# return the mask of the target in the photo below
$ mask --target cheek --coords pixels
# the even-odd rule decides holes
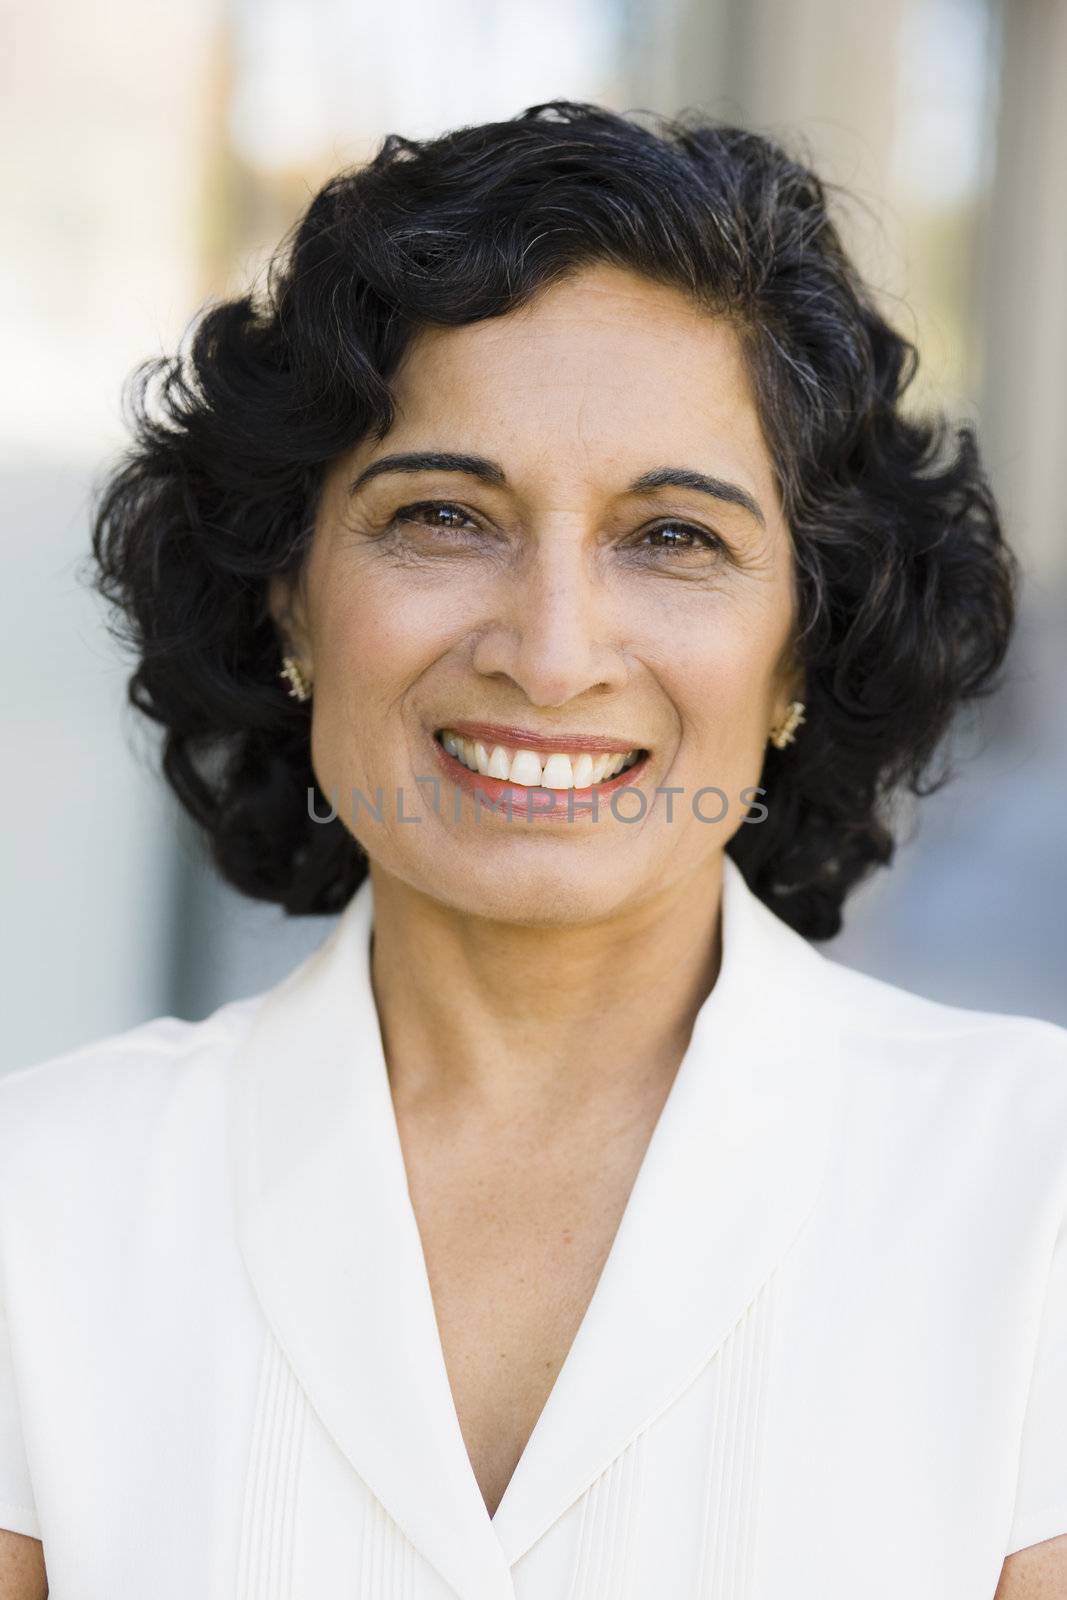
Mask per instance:
[[[767,733],[774,694],[774,674],[779,637],[768,637],[767,620],[722,604],[703,608],[676,606],[671,623],[671,649],[656,646],[654,657],[645,655],[676,709],[679,718],[682,755],[705,768],[712,761],[745,770],[760,756]]]
[[[322,585],[323,601],[314,614],[315,693],[312,726],[312,754],[317,777],[345,786],[372,780],[389,782],[400,756],[405,736],[404,707],[411,692],[434,662],[446,653],[457,632],[454,608],[442,603],[441,587],[413,581],[404,573],[377,573],[365,570],[356,578],[349,575]]]
[[[364,572],[357,578],[334,585],[316,628],[316,677],[324,676],[333,690],[339,683],[355,707],[367,700],[372,704],[396,699],[435,655],[445,634],[441,606],[417,585],[404,582],[400,574],[380,575]]]

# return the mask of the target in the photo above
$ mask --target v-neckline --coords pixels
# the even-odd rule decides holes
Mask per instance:
[[[555,1385],[559,1382],[570,1351],[589,1316],[597,1286],[605,1271],[625,1216],[632,1202],[638,1179],[657,1126],[669,1100],[680,1066],[679,1062],[675,1067],[669,1087],[646,1131],[637,1162],[628,1162],[626,1195],[621,1206],[613,1210],[614,1220],[611,1237],[593,1285],[571,1337],[567,1352],[541,1405],[538,1417],[547,1405]],[[392,1113],[392,1130],[404,1169],[404,1181],[415,1229],[419,1239],[422,1270],[427,1293],[435,1309],[435,1325],[442,1364],[445,1369],[450,1401],[462,1437],[463,1427],[452,1381],[448,1376],[449,1369],[439,1313],[434,1295],[427,1253],[426,1229],[420,1222],[412,1191],[412,1175],[408,1157],[404,1154],[405,1142],[401,1134],[402,1121],[397,1109],[387,1068],[386,1077]],[[485,1509],[494,1525],[507,1497],[510,1486],[528,1449],[537,1425],[535,1418],[503,1491],[492,1513]],[[477,1483],[477,1472],[472,1459],[471,1469]],[[373,962],[373,942],[369,950],[369,960]]]
[[[264,1314],[325,1428],[394,1520],[464,1600],[513,1600],[510,1568],[713,1355],[793,1239],[813,1203],[825,1161],[831,1116],[834,1055],[819,1042],[818,978],[829,962],[761,905],[729,857],[724,858],[721,966],[646,1147],[603,1268],[570,1348],[494,1514],[490,1517],[466,1449],[448,1377],[419,1229],[411,1199],[370,979],[371,883],[366,879],[320,949],[265,996],[239,1049],[232,1082],[231,1155],[239,1241]]]

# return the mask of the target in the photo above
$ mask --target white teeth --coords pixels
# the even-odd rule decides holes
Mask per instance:
[[[577,789],[583,789],[591,785],[594,766],[593,758],[587,753],[583,752],[573,761],[573,786]]]
[[[584,789],[605,781],[634,764],[638,758],[639,751],[592,754],[583,751],[574,756],[561,752],[550,753],[543,760],[536,750],[525,748],[512,752],[500,745],[488,747],[482,742],[462,737],[449,729],[441,732],[441,742],[446,751],[471,770],[488,777],[508,781],[526,787],[542,787],[558,790],[571,788]]]
[[[575,787],[574,776],[570,757],[562,753],[553,753],[548,758],[544,765],[541,783],[543,787],[554,789],[566,789]]]
[[[509,781],[524,786],[540,786],[542,773],[540,758],[536,752],[528,749],[519,749],[512,760]]]

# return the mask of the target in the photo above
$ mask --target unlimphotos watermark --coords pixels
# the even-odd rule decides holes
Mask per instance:
[[[451,820],[457,824],[472,820],[479,823],[486,814],[495,819],[531,821],[540,816],[569,821],[600,821],[606,810],[617,823],[641,823],[652,810],[669,826],[676,821],[675,798],[687,796],[685,786],[657,786],[652,794],[665,797],[663,805],[650,805],[647,791],[633,784],[612,790],[605,807],[595,788],[578,802],[573,789],[554,790],[530,785],[518,802],[512,785],[497,799],[477,787],[466,795],[458,786],[448,785],[452,790]],[[717,785],[706,785],[688,792],[688,812],[700,823],[721,824],[732,813],[728,793]],[[381,825],[387,821],[384,788],[378,785],[371,800],[358,786],[351,789],[349,821],[354,825],[362,814]],[[742,822],[752,824],[765,821],[769,809],[757,798],[767,792],[760,786],[742,788],[737,802],[743,811]],[[330,824],[339,816],[339,788],[335,786],[330,790],[328,811],[323,815],[318,808],[319,790],[310,785],[307,790],[307,810],[312,822]],[[436,774],[414,778],[423,799],[427,785],[432,792],[431,808],[436,817],[446,817],[442,802],[442,781]],[[417,825],[425,819],[420,813],[409,814],[404,786],[393,789],[393,818],[397,823]],[[636,797],[636,806],[623,798],[628,796]]]

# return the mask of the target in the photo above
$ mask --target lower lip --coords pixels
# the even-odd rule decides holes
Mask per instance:
[[[449,754],[435,737],[433,742],[438,758],[451,781],[460,789],[472,795],[478,794],[498,809],[504,820],[538,821],[543,818],[568,820],[581,815],[592,815],[602,798],[610,803],[612,793],[629,786],[648,764],[647,752],[626,769],[605,782],[580,789],[554,789],[537,786],[523,786],[477,773]]]

